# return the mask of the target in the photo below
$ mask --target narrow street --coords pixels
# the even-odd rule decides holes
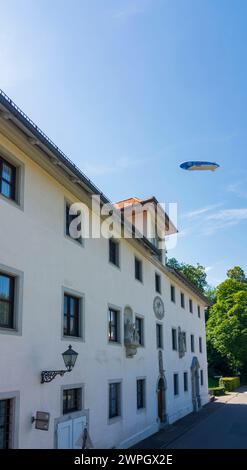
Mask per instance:
[[[140,442],[133,447],[137,449],[163,449],[167,448],[172,449],[247,449],[247,386],[241,388],[236,392],[220,397],[203,407],[202,410],[195,414],[191,413],[175,423],[160,431],[154,435]]]
[[[196,448],[213,449],[217,448],[226,449],[232,448],[237,449],[243,448],[247,449],[247,387],[242,389],[240,393],[233,397],[219,408],[216,412],[210,415],[201,422],[171,444],[170,448],[177,449]]]

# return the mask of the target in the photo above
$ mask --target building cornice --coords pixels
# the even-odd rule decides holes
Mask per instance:
[[[52,163],[63,169],[68,175],[70,183],[81,186],[86,192],[100,196],[102,204],[113,204],[105,195],[71,160],[24,112],[0,89],[0,116],[7,121],[11,121],[21,132],[25,134],[30,144],[42,151],[45,152]],[[156,256],[160,256],[160,250],[155,247],[144,235],[142,238],[137,238],[138,243],[142,245],[146,249]],[[135,232],[133,225],[132,230],[133,236]]]
[[[174,281],[178,281],[186,287],[191,291],[198,297],[199,297],[202,302],[207,306],[211,306],[213,304],[211,300],[204,295],[196,286],[192,283],[181,273],[173,268],[171,268],[167,266],[165,266],[165,271],[168,277]]]
[[[99,195],[103,203],[109,204],[111,202],[99,188],[74,164],[70,158],[65,155],[53,141],[2,91],[0,89],[0,114],[3,119],[7,121],[11,121],[21,132],[25,134],[29,143],[37,149],[46,153],[52,163],[65,171],[69,179],[70,184],[79,185],[82,189],[88,193]],[[178,281],[184,285],[203,301],[204,305],[211,305],[211,301],[207,298],[179,272],[162,264],[157,258],[152,258],[152,261],[170,278]],[[145,236],[141,238],[135,238],[134,240],[156,257],[160,256],[160,250],[153,245]],[[150,197],[142,200],[142,204],[152,202],[158,203],[155,197]],[[170,220],[166,213],[166,224]],[[132,226],[133,236],[136,228]]]

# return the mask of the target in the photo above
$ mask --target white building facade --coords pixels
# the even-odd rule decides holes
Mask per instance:
[[[6,96],[0,94],[0,342],[0,448],[80,448],[82,433],[86,426],[92,444],[96,448],[126,448],[159,430],[161,426],[172,422],[208,403],[207,364],[204,311],[208,303],[204,296],[179,274],[165,266],[165,258],[150,240],[93,238],[89,237],[79,241],[71,238],[66,227],[66,206],[79,201],[87,205],[91,216],[91,194],[100,194],[99,190],[22,114]],[[65,369],[61,354],[70,346],[79,354],[71,372],[56,376],[51,382],[41,383],[41,372]],[[49,430],[36,429],[33,419],[38,411],[49,413]]]

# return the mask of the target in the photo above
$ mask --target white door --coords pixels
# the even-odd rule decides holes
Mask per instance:
[[[74,419],[63,422],[58,424],[57,431],[57,447],[60,449],[78,449],[82,448],[83,432],[86,426],[86,417],[82,416]]]
[[[72,449],[72,420],[69,420],[58,424],[57,431],[57,447],[60,449]]]
[[[73,420],[72,429],[72,437],[73,449],[80,449],[82,448],[83,432],[86,426],[86,417],[84,416],[82,417],[76,418]]]

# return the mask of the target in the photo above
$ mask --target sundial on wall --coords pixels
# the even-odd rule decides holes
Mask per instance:
[[[160,320],[164,318],[164,312],[165,314],[164,308],[164,304],[162,298],[158,296],[157,295],[154,299],[153,304],[153,308],[156,318]]]

